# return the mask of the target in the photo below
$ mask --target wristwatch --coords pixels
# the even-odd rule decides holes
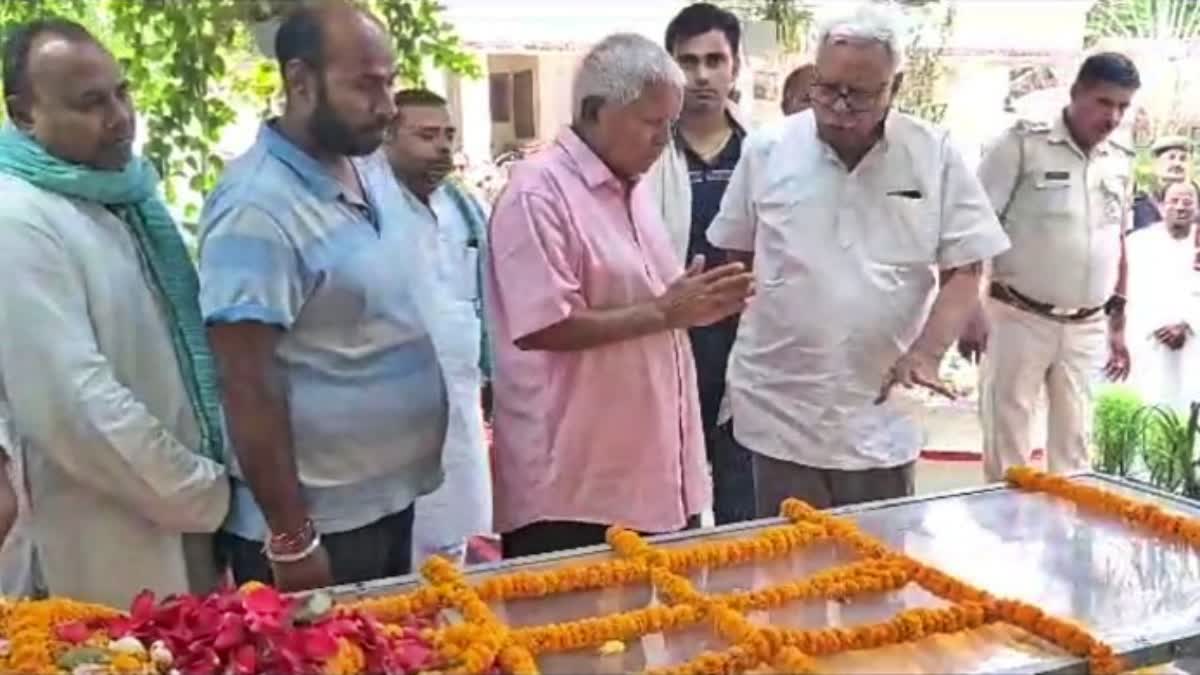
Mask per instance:
[[[1114,293],[1104,304],[1104,312],[1106,316],[1122,315],[1124,313],[1127,301],[1124,295]]]

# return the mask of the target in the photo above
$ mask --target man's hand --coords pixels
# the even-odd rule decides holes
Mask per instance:
[[[1130,357],[1125,340],[1124,331],[1110,328],[1109,335],[1109,357],[1104,370],[1105,376],[1112,381],[1122,381],[1126,379],[1130,371]]]
[[[1153,333],[1154,338],[1161,344],[1172,350],[1179,350],[1185,345],[1189,337],[1192,333],[1192,330],[1186,322],[1162,327]]]
[[[875,401],[876,406],[886,401],[892,389],[897,385],[909,388],[920,386],[942,395],[952,400],[956,398],[949,387],[938,375],[939,359],[919,351],[910,351],[900,357],[885,376],[879,395]]]
[[[271,567],[276,588],[283,592],[296,592],[328,587],[334,585],[334,581],[328,554],[325,547],[321,545],[316,547],[312,554],[299,561],[291,563],[282,563],[272,562]]]
[[[974,364],[978,364],[986,350],[989,332],[989,327],[982,308],[978,308],[974,313],[964,329],[958,341],[958,352],[965,359]]]
[[[677,329],[708,325],[740,312],[744,309],[749,298],[754,294],[753,275],[740,263],[729,263],[704,272],[704,256],[697,256],[682,277],[671,284],[655,302],[669,329]]]

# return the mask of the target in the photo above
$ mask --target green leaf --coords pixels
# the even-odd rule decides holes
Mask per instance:
[[[78,647],[70,650],[65,653],[58,659],[57,664],[59,667],[69,672],[82,665],[93,664],[105,664],[109,663],[109,657],[107,651],[101,648],[89,647]]]

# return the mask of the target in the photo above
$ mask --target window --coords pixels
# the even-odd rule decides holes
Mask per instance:
[[[511,75],[507,73],[491,74],[489,80],[489,97],[491,121],[495,123],[507,123],[512,121],[512,96]]]
[[[514,74],[512,81],[512,104],[515,136],[519,139],[527,139],[536,137],[536,129],[534,99],[534,83],[532,70],[524,70]]]

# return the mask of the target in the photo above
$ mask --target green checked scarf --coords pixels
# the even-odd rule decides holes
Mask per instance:
[[[0,172],[22,179],[42,189],[70,197],[102,204],[113,210],[127,225],[146,264],[150,281],[163,299],[175,354],[201,434],[199,454],[219,462],[224,460],[219,393],[214,362],[208,345],[198,300],[199,284],[197,274],[173,219],[157,193],[158,177],[150,162],[137,156],[121,171],[102,171],[61,160],[49,154],[33,139],[9,123],[0,130]]]

